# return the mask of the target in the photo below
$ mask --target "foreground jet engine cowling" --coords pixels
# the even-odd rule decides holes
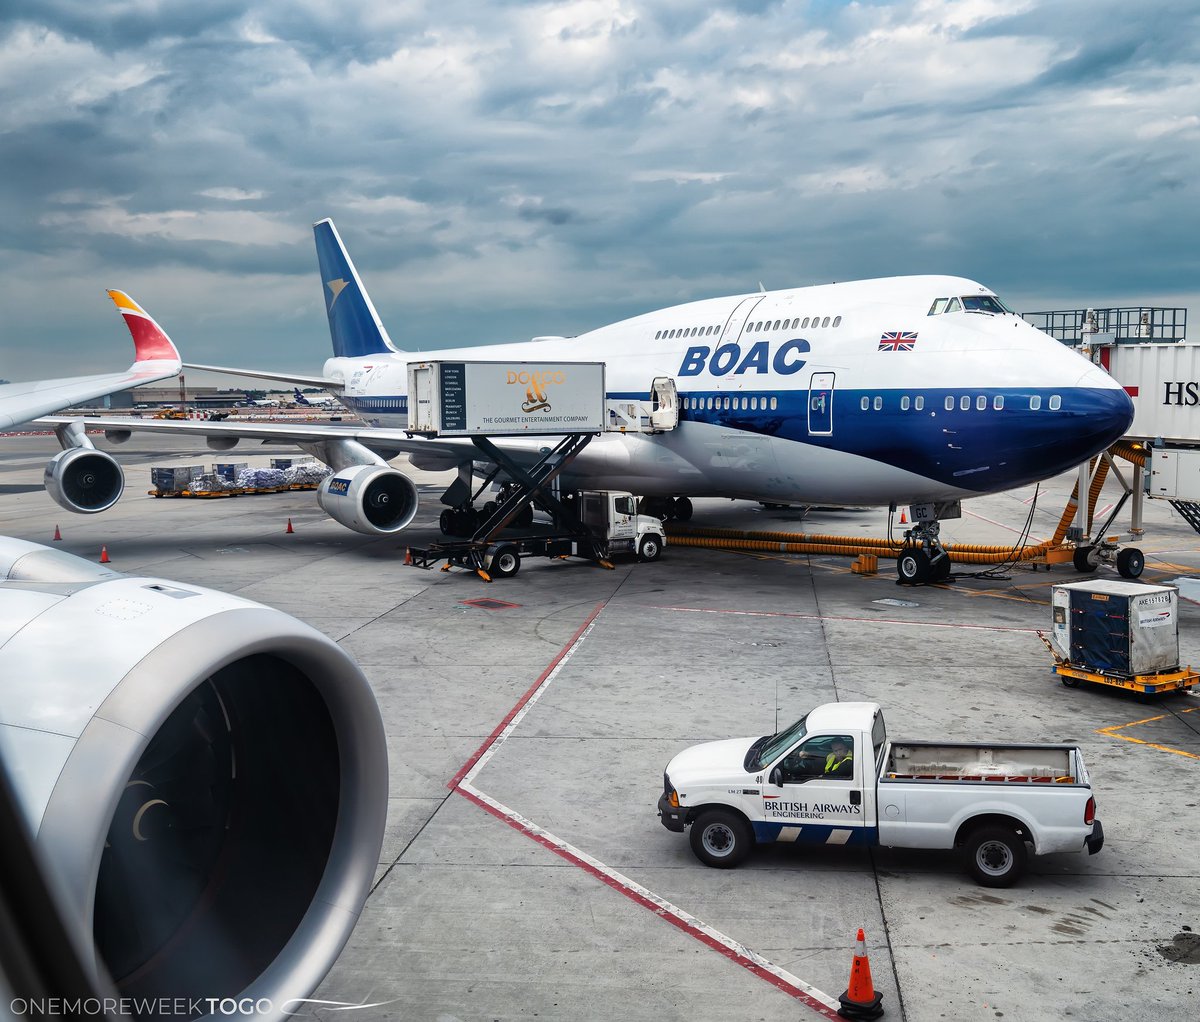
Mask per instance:
[[[274,1008],[258,1018],[282,1018],[318,986],[351,933],[373,882],[387,810],[387,755],[381,716],[367,680],[348,655],[326,636],[282,612],[197,586],[122,575],[48,547],[0,537],[0,749],[41,856],[62,881],[68,918],[82,920],[100,961],[124,996],[155,998],[253,998]]]

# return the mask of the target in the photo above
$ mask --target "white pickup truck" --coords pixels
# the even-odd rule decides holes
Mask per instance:
[[[1011,886],[1023,872],[1028,854],[1087,851],[1093,855],[1103,846],[1103,829],[1095,814],[1095,801],[1079,747],[1067,744],[975,744],[887,740],[881,706],[870,701],[823,704],[775,735],[704,743],[684,750],[668,763],[658,807],[663,826],[680,834],[690,824],[690,844],[698,859],[710,866],[728,868],[741,863],[755,843],[780,842],[942,849],[961,849],[968,870],[980,884],[991,887]]]

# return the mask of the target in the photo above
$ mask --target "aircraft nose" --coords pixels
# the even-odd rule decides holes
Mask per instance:
[[[1113,381],[1104,374],[1105,386],[1098,388],[1089,388],[1080,392],[1083,399],[1079,414],[1078,427],[1066,445],[1073,463],[1078,464],[1107,448],[1118,439],[1127,434],[1134,418],[1134,406],[1129,394],[1123,389],[1113,385]]]

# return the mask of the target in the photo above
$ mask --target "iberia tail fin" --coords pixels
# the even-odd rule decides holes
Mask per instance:
[[[313,225],[319,264],[334,354],[339,357],[352,357],[397,351],[386,331],[331,220],[326,218]]]

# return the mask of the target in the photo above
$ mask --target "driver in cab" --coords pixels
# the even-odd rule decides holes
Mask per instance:
[[[822,752],[799,751],[788,759],[811,760],[824,760],[823,770],[819,771],[821,776],[830,777],[852,777],[854,769],[852,747],[847,738],[835,737],[829,745],[829,752],[822,756]],[[816,764],[805,764],[804,774],[810,777],[817,775]],[[791,765],[799,767],[799,763]]]

